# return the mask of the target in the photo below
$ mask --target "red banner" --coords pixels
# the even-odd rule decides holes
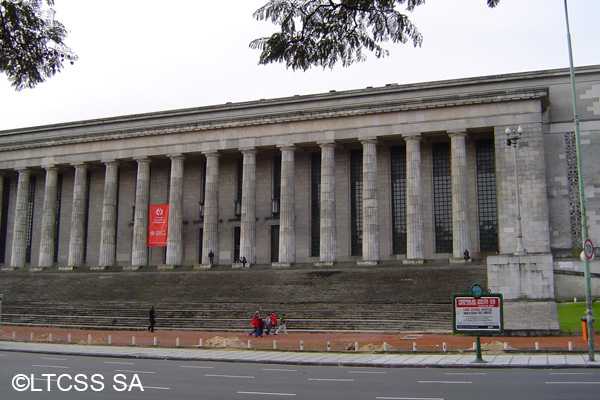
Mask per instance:
[[[165,204],[163,205],[150,205],[148,241],[148,246],[167,246],[168,220],[169,204]]]

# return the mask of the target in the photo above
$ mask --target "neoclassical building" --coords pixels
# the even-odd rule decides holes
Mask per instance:
[[[212,250],[215,264],[229,265],[244,257],[249,264],[269,264],[280,267],[301,263],[355,262],[366,267],[387,261],[397,261],[398,266],[436,260],[462,261],[465,249],[476,258],[491,256],[489,282],[501,290],[524,278],[514,277],[503,283],[501,265],[529,265],[541,271],[539,297],[552,297],[554,260],[570,254],[581,245],[572,101],[569,70],[563,69],[414,84],[378,87],[152,113],[0,131],[0,264],[3,269],[87,268],[195,265],[206,268]],[[595,159],[600,148],[600,65],[575,69],[587,192],[590,238],[600,238],[600,164]],[[150,205],[169,204],[166,246],[148,246]],[[517,175],[525,255],[516,259]],[[519,125],[523,131],[516,153],[507,143],[506,127],[516,130]]]

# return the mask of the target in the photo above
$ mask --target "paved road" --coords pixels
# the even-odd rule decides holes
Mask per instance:
[[[410,399],[521,399],[597,399],[600,388],[600,368],[575,369],[536,369],[394,368],[287,365],[272,364],[140,359],[105,357],[87,357],[38,353],[0,352],[0,399],[36,398],[53,399],[85,399],[89,398],[116,399],[168,398],[175,399],[267,399],[286,398],[309,399],[371,399],[375,400]],[[15,390],[14,385],[21,385],[22,392]]]

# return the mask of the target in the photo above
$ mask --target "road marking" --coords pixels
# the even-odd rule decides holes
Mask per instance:
[[[225,375],[207,374],[206,374],[203,376],[210,377],[215,377],[232,378],[249,379],[253,379],[256,377],[252,376],[243,376]]]
[[[550,373],[550,375],[593,375],[593,373],[568,373],[559,372],[555,373]]]
[[[388,372],[382,371],[349,371],[350,374],[385,374]]]
[[[134,373],[150,374],[154,374],[157,372],[149,371],[142,371],[124,370],[113,370],[116,372]]]
[[[143,386],[144,390],[147,389],[164,390],[170,390],[170,388],[166,387],[159,387],[147,386]]]
[[[376,399],[381,400],[444,400],[444,398],[419,398],[397,397],[376,397]]]
[[[375,397],[376,399],[381,400],[444,400],[444,398],[442,397]]]
[[[261,370],[266,371],[270,371],[287,372],[297,372],[297,370],[293,369],[278,369],[270,368],[272,369],[266,368],[261,368]]]
[[[132,362],[120,362],[108,361],[104,361],[104,363],[109,364],[113,364],[130,365],[134,365],[134,363]]]
[[[65,366],[61,366],[43,365],[31,365],[34,367],[51,368],[65,369],[69,369],[69,367]]]
[[[251,392],[239,391],[236,393],[241,394],[260,395],[282,396],[296,396],[296,394],[286,393],[278,393],[258,392]]]
[[[596,385],[600,384],[600,382],[544,382],[547,384],[566,384],[564,385],[573,384],[583,384]]]
[[[181,368],[185,368],[202,369],[214,369],[214,367],[208,366],[180,366]]]
[[[40,359],[47,360],[65,361],[66,361],[66,359],[58,358],[44,357],[40,357]]]
[[[487,373],[445,373],[445,375],[487,375]]]
[[[352,382],[355,380],[353,379],[336,379],[330,378],[332,379],[320,378],[308,378],[309,381],[328,381],[347,382]]]
[[[418,381],[418,383],[431,383],[448,384],[472,384],[472,382],[466,381]]]

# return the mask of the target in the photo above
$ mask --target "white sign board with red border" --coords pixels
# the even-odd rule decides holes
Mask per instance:
[[[474,333],[478,334],[493,333],[502,333],[504,329],[503,322],[503,298],[501,294],[485,294],[479,297],[460,294],[455,294],[453,297],[453,329],[454,333]]]

